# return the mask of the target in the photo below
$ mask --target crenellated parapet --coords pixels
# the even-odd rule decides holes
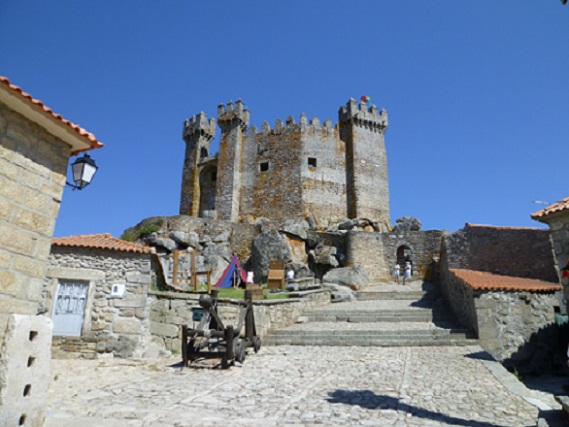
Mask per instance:
[[[388,115],[385,109],[378,111],[377,107],[374,105],[368,108],[365,102],[357,103],[356,99],[351,98],[348,102],[345,107],[341,107],[339,111],[339,119],[340,123],[349,123],[359,127],[363,127],[372,131],[384,134],[388,126]]]
[[[193,138],[198,138],[202,137],[207,141],[209,141],[215,137],[216,129],[216,120],[212,118],[208,120],[206,115],[202,112],[190,118],[185,120],[183,128],[183,138],[187,141]]]
[[[290,115],[284,122],[281,118],[276,119],[273,127],[266,121],[262,123],[260,130],[258,130],[256,126],[251,126],[248,131],[249,135],[259,132],[260,134],[267,135],[270,133],[278,135],[285,133],[300,132],[306,132],[311,133],[320,132],[329,133],[333,132],[335,125],[330,119],[326,119],[323,124],[321,122],[319,118],[315,116],[309,121],[305,113],[302,113],[299,118],[298,122]]]
[[[239,98],[234,104],[231,100],[227,105],[221,104],[218,107],[218,123],[223,133],[234,127],[237,126],[244,132],[246,131],[250,118],[250,111],[244,106],[242,101]]]

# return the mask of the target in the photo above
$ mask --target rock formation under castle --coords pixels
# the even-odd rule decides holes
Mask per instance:
[[[241,100],[218,107],[217,119],[207,118],[203,112],[185,121],[183,132],[186,149],[183,169],[180,214],[196,217],[214,218],[234,222],[251,222],[261,217],[277,222],[288,220],[308,220],[318,229],[348,218],[366,218],[377,232],[391,230],[387,162],[384,137],[388,124],[387,111],[350,99],[346,105],[340,108],[336,126],[328,119],[323,124],[315,117],[309,121],[303,112],[297,124],[291,115],[285,122],[278,118],[273,129],[265,121],[259,130],[255,125],[249,126],[250,113]],[[210,144],[215,136],[217,125],[221,131],[219,153],[211,155]]]

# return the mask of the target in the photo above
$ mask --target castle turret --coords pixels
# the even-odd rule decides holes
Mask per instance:
[[[243,107],[242,101],[238,100],[234,105],[231,101],[227,106],[221,105],[218,108],[218,123],[222,132],[219,150],[218,167],[218,177],[215,207],[218,219],[227,220],[234,222],[238,222],[239,216],[240,195],[241,187],[241,166],[244,135],[249,123],[249,111]]]
[[[202,112],[184,122],[183,138],[186,143],[186,147],[182,178],[182,186],[180,206],[180,214],[194,216],[198,216],[200,204],[200,189],[199,176],[200,170],[198,165],[201,160],[209,156],[210,146],[210,141],[214,138],[216,130],[216,120],[212,118],[208,120],[205,114]]]
[[[368,108],[364,102],[358,104],[354,99],[350,99],[346,106],[340,108],[339,113],[340,134],[346,145],[347,199],[347,213],[350,218],[366,218],[378,222],[383,229],[387,229],[390,225],[389,191],[387,162],[384,135],[387,129],[388,123],[386,110],[378,111],[375,105]]]

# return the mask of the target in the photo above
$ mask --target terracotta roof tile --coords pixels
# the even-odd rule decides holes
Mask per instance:
[[[104,249],[122,252],[143,253],[145,254],[152,253],[153,248],[137,244],[113,237],[109,233],[99,234],[83,235],[55,238],[51,241],[53,246],[75,247],[91,248]]]
[[[78,125],[68,120],[64,119],[61,115],[57,114],[39,100],[35,99],[29,94],[25,92],[19,87],[10,83],[10,81],[7,77],[0,76],[0,82],[31,104],[37,107],[50,116],[51,118],[63,123],[75,132],[79,136],[87,140],[90,145],[90,149],[81,150],[77,150],[72,153],[74,156],[80,152],[103,147],[103,144],[97,140],[95,136]]]
[[[551,205],[535,213],[531,214],[532,219],[540,221],[550,215],[564,211],[569,211],[569,197],[566,198]]]
[[[501,291],[525,291],[539,293],[552,293],[563,289],[561,285],[554,283],[536,279],[523,278],[510,276],[499,275],[487,272],[458,269],[449,269],[450,272],[476,290]]]

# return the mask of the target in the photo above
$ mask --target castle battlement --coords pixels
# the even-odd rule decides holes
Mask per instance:
[[[215,136],[216,131],[216,127],[217,121],[213,118],[208,120],[206,115],[202,111],[198,114],[193,116],[189,119],[185,119],[183,130],[183,138],[186,139],[192,136],[203,136],[210,140]]]
[[[272,132],[274,134],[280,134],[288,132],[301,132],[314,133],[318,131],[329,133],[336,127],[330,119],[326,119],[322,125],[319,118],[315,116],[309,122],[305,113],[302,113],[297,123],[291,114],[284,123],[280,118],[276,119],[273,129],[267,121],[262,122],[260,132],[255,125],[251,125],[248,131],[248,135],[254,135],[258,133],[263,135],[267,135]]]
[[[182,182],[180,213],[236,221],[245,217],[263,217],[279,221],[291,219],[302,220],[309,216],[325,225],[349,218],[367,218],[379,224],[389,224],[389,194],[384,133],[387,127],[387,112],[351,99],[339,110],[338,123],[330,119],[322,120],[316,116],[309,120],[306,114],[282,116],[270,124],[266,120],[258,127],[249,123],[251,113],[240,100],[218,105],[217,122],[201,113],[185,122],[184,138],[187,143]],[[209,141],[203,135],[213,135],[215,124],[221,129],[219,152],[211,157],[209,151]]]
[[[339,111],[339,119],[341,123],[348,122],[358,126],[367,128],[380,133],[385,133],[388,126],[388,118],[387,111],[383,108],[380,112],[374,104],[369,109],[364,102],[357,103],[355,99],[351,98],[348,102],[345,107],[341,107]]]
[[[218,122],[221,128],[225,129],[227,125],[233,122],[237,122],[244,131],[249,123],[250,117],[250,113],[248,109],[244,106],[242,101],[239,98],[234,104],[231,100],[227,105],[221,104],[218,105]]]

